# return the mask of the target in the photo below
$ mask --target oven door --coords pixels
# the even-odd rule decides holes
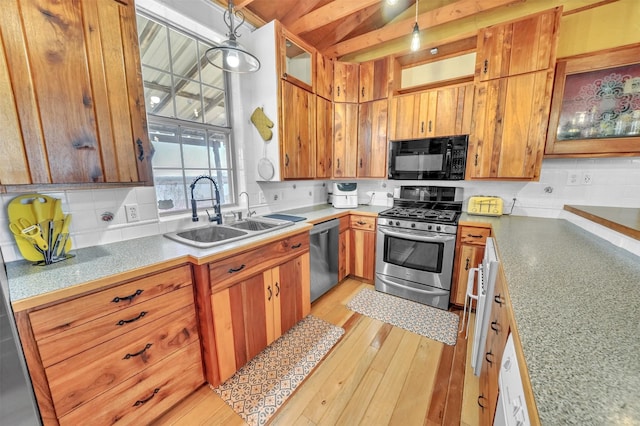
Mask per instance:
[[[393,228],[378,225],[376,263],[376,273],[379,274],[449,291],[451,286],[455,241],[455,235],[413,230]]]

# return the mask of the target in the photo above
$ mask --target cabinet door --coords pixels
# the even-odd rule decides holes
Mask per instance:
[[[485,247],[476,245],[462,244],[460,246],[455,267],[454,278],[451,293],[450,302],[458,306],[464,306],[465,303],[467,282],[469,274],[469,270],[478,266],[483,259]],[[473,293],[477,294],[477,289],[474,284],[474,289]]]
[[[211,295],[212,325],[215,342],[215,361],[218,371],[220,383],[226,380],[233,375],[235,371],[247,362],[245,335],[245,320],[243,314],[242,282]]]
[[[286,81],[282,81],[282,122],[283,128],[282,133],[283,139],[281,143],[282,149],[281,153],[282,157],[281,162],[284,166],[283,177],[287,179],[306,178],[313,178],[316,170],[315,159],[315,122],[316,118],[315,111],[315,98],[313,94]]]
[[[349,275],[350,271],[349,264],[350,255],[349,244],[349,231],[344,231],[339,233],[339,250],[338,257],[339,261],[338,268],[338,280],[339,282]]]
[[[479,31],[476,61],[476,76],[479,81],[485,81],[498,78],[549,69],[553,67],[555,60],[558,29],[561,12],[560,8],[556,8],[509,23],[484,28]]]
[[[438,91],[434,90],[430,90],[422,93],[416,94],[417,98],[418,112],[418,120],[414,124],[413,132],[412,136],[422,138],[431,137],[435,136]]]
[[[411,95],[394,96],[390,101],[389,137],[389,140],[404,140],[414,138],[414,124],[418,119],[418,106],[415,101],[419,101],[419,96]]]
[[[334,138],[333,161],[333,177],[338,178],[356,177],[357,137],[358,104],[348,103],[336,103],[334,106]]]
[[[513,179],[537,180],[539,176],[544,148],[551,94],[553,71],[541,71],[535,73],[531,73],[484,82],[476,85],[474,116],[469,145],[469,157],[467,163],[467,177],[472,178]]]
[[[274,314],[274,323],[277,324],[276,329],[279,329],[281,334],[289,330],[300,320],[309,313],[310,307],[310,295],[308,299],[309,303],[305,302],[305,293],[303,290],[303,283],[306,273],[304,269],[309,255],[307,254],[295,258],[287,262],[280,265],[277,269],[277,277],[274,275],[275,286],[276,290],[276,299],[279,307],[275,316]]]
[[[18,166],[11,179],[3,179],[2,184],[85,183],[151,181],[149,159],[150,147],[146,130],[146,118],[142,91],[134,7],[111,0],[89,1],[64,1],[56,2],[10,2],[3,10],[1,25],[8,71],[12,81],[15,111],[7,111],[8,116],[19,119],[22,143],[28,162]],[[136,159],[138,145],[142,150],[142,160]],[[24,181],[27,169],[31,177]]]
[[[368,281],[372,282],[374,278],[375,268],[375,232],[367,231],[356,229],[351,229],[350,242],[351,265],[350,268],[353,275]]]
[[[359,104],[358,151],[357,177],[377,177],[386,178],[387,138],[388,104],[387,99]]]
[[[317,95],[316,98],[316,169],[315,178],[330,178],[332,170],[333,142],[333,126],[334,122],[333,111],[333,106],[332,102]]]
[[[359,85],[360,89],[359,98],[359,102],[367,102],[375,100],[384,99],[388,98],[389,78],[389,58],[382,58],[362,63],[359,66]]]
[[[308,91],[313,92],[314,88],[315,62],[315,50],[297,37],[289,32],[281,26],[279,26],[281,32],[280,37],[280,50],[282,78]]]
[[[316,55],[316,68],[317,72],[316,77],[316,94],[325,99],[332,100],[333,92],[333,60],[324,56],[318,52]]]
[[[356,63],[349,63],[334,61],[334,91],[333,98],[334,102],[342,102],[357,103],[359,98],[358,90],[359,86],[358,82],[359,76],[359,65]]]

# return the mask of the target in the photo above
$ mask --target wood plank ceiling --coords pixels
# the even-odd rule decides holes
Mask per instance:
[[[415,57],[409,50],[411,32],[416,21],[416,0],[395,0],[395,4],[388,0],[235,0],[235,10],[240,10],[245,14],[247,22],[259,27],[275,19],[280,21],[287,29],[318,49],[325,56],[342,60],[358,62],[390,54],[414,62],[426,62]],[[428,51],[432,46],[449,53],[445,57],[467,52],[472,44],[475,50],[475,38],[478,28],[562,5],[565,11],[594,7],[618,0],[418,0],[417,22],[421,31],[422,48]],[[211,0],[226,8],[228,0]]]

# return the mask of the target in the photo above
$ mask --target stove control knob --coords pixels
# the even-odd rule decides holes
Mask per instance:
[[[396,221],[395,224],[396,226],[400,226],[400,222],[398,221]]]
[[[416,226],[415,222],[414,224],[413,222],[411,225],[411,228],[415,228]]]
[[[433,229],[432,228],[432,225],[428,225],[427,228],[429,230]]]
[[[441,229],[441,226],[437,226],[436,229],[437,231],[441,231],[442,227]]]

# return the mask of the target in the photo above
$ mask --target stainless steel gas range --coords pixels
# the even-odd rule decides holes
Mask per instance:
[[[402,186],[392,208],[381,212],[378,219],[375,286],[376,290],[394,295],[442,309],[448,309],[453,267],[457,226],[462,207],[462,188],[430,186]]]

